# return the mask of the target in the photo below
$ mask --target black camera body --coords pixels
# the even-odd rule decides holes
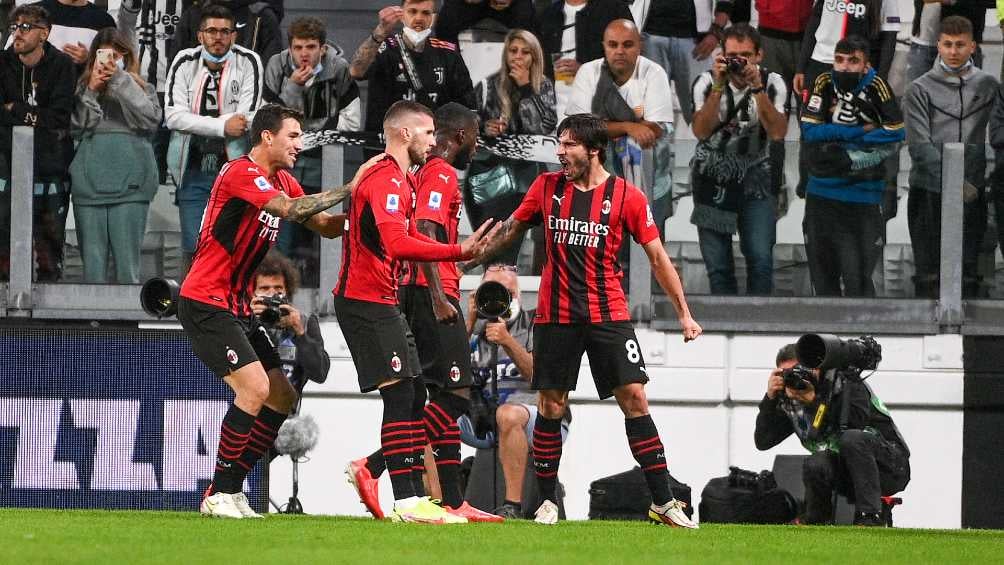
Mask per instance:
[[[258,316],[261,323],[267,327],[273,327],[280,319],[288,314],[281,310],[280,306],[285,305],[289,303],[285,295],[279,294],[272,296],[259,296],[261,303],[266,307]]]
[[[781,375],[783,379],[785,388],[789,388],[797,391],[807,390],[816,379],[811,369],[801,365],[796,366],[783,370]]]
[[[738,75],[742,73],[749,62],[746,58],[737,56],[726,56],[724,60],[727,72],[731,74]]]

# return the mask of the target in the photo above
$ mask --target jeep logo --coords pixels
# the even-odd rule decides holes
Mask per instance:
[[[846,13],[855,18],[861,18],[865,16],[867,9],[866,5],[863,3],[847,2],[843,0],[826,0],[824,7],[828,10],[838,13]]]

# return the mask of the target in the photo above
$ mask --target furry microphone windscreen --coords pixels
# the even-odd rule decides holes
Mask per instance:
[[[303,456],[317,445],[319,434],[319,429],[312,416],[308,415],[290,417],[281,426],[275,442],[275,449],[282,454],[287,454],[297,459]]]

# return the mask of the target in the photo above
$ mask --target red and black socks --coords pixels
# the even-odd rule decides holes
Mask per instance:
[[[401,381],[379,389],[383,402],[383,417],[381,431],[381,445],[383,456],[391,481],[395,499],[400,500],[415,496],[412,478],[414,459],[414,452],[411,415],[413,390],[411,382]]]
[[[538,412],[534,425],[532,448],[535,472],[542,500],[548,500],[557,503],[556,496],[557,476],[562,452],[561,429],[561,419],[548,419]]]
[[[280,413],[266,406],[262,406],[252,426],[246,447],[240,458],[241,466],[246,476],[261,457],[265,456],[274,445],[279,430],[288,415]]]
[[[644,473],[646,481],[650,489],[653,501],[656,505],[661,506],[673,498],[673,494],[669,485],[667,462],[664,447],[659,437],[657,429],[650,415],[646,415],[638,417],[625,419],[625,425],[627,437],[632,454]]]
[[[245,412],[234,404],[231,404],[225,416],[221,425],[216,464],[213,478],[212,493],[221,492],[231,494],[241,492],[246,473],[241,457],[248,443],[256,416]]]
[[[424,426],[434,454],[444,505],[454,508],[459,507],[463,502],[463,496],[460,490],[459,470],[460,466],[460,432],[456,420],[470,409],[470,401],[458,395],[444,392],[439,394],[426,405],[424,412]]]
[[[428,394],[423,380],[420,375],[412,379],[414,395],[412,401],[411,424],[414,455],[414,461],[412,469],[412,481],[416,496],[422,497],[426,495],[425,485],[423,480],[425,473],[425,447],[429,442],[424,423],[424,408]]]

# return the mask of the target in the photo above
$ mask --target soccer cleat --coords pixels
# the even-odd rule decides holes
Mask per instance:
[[[452,508],[448,506],[443,506],[447,513],[465,518],[469,522],[476,522],[499,523],[504,522],[504,517],[482,511],[470,505],[468,502],[464,501],[458,508]]]
[[[235,503],[232,494],[219,492],[204,499],[200,506],[200,512],[204,515],[208,516],[238,519],[244,518],[243,514]]]
[[[447,515],[445,511],[440,507],[434,504],[427,498],[421,498],[409,505],[406,505],[399,502],[395,503],[394,508],[389,516],[390,521],[395,522],[430,524],[440,525],[446,523]]]
[[[366,466],[366,457],[358,460],[352,461],[346,467],[345,472],[348,481],[356,491],[361,501],[369,512],[373,515],[375,519],[383,519],[384,515],[379,503],[378,489],[379,483],[378,479],[374,478]]]
[[[534,522],[545,525],[556,525],[559,519],[559,511],[557,505],[553,502],[549,500],[545,500],[540,506],[535,513]]]
[[[648,514],[650,520],[658,524],[684,528],[695,529],[699,528],[698,524],[687,517],[683,510],[686,508],[686,503],[672,499],[662,506],[651,505]]]
[[[239,492],[232,495],[233,502],[245,519],[246,518],[256,518],[260,519],[264,517],[252,509],[246,496],[243,492]]]
[[[457,524],[468,523],[468,519],[466,517],[456,514],[450,513],[447,508],[444,507],[438,499],[434,500],[427,496],[425,497],[420,497],[417,505],[425,507],[431,512],[436,512],[441,513],[442,523],[447,524]]]
[[[519,506],[504,503],[503,505],[495,509],[493,513],[505,519],[522,519],[523,517],[521,509]]]

